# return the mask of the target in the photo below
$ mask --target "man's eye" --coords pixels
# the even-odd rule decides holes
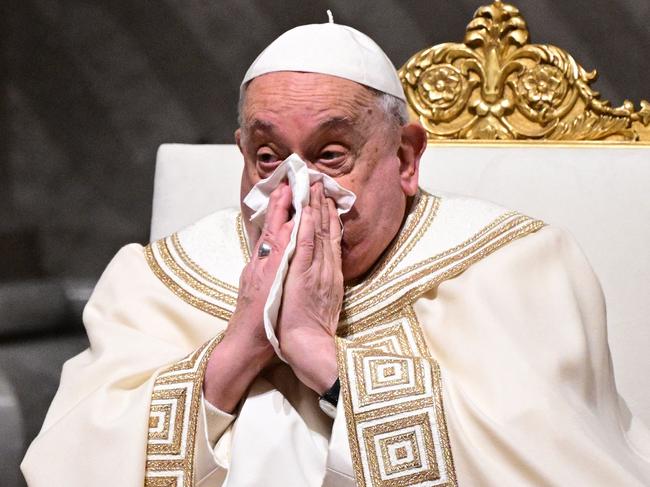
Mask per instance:
[[[319,156],[319,161],[326,163],[338,162],[340,160],[345,157],[345,152],[341,150],[326,150],[321,152]]]
[[[256,157],[258,162],[264,164],[273,164],[279,161],[279,157],[275,153],[269,149],[263,149],[258,152]]]
[[[332,151],[327,151],[321,154],[321,159],[328,160],[334,159],[340,156],[340,153],[339,153]]]

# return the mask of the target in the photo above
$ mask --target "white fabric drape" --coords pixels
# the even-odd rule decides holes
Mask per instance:
[[[432,356],[440,365],[443,376],[444,406],[459,486],[650,486],[650,441],[644,428],[620,411],[606,339],[605,310],[600,286],[576,244],[563,232],[548,227],[512,243],[480,261],[459,276],[441,283],[413,304]],[[32,443],[22,467],[30,487],[141,486],[143,481],[151,389],[158,369],[178,360],[220,332],[226,323],[183,302],[153,275],[138,244],[123,248],[103,275],[83,315],[92,347],[65,364],[61,385],[38,438]],[[198,486],[305,485],[352,485],[353,471],[347,444],[346,423],[340,410],[331,432],[331,422],[318,408],[315,394],[300,384],[285,364],[275,363],[258,378],[232,424],[227,417],[205,417],[200,421],[195,454]]]

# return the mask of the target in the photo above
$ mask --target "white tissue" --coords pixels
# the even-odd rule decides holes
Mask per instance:
[[[262,228],[266,215],[270,194],[286,178],[292,191],[292,205],[295,211],[292,219],[294,223],[290,239],[283,255],[264,307],[264,324],[266,335],[279,358],[284,359],[280,351],[278,339],[275,332],[278,314],[282,298],[283,286],[290,262],[295,249],[298,230],[302,214],[302,208],[309,204],[310,192],[310,187],[314,182],[321,181],[323,185],[325,195],[335,201],[339,217],[351,209],[357,196],[352,192],[342,187],[332,178],[322,173],[308,168],[304,161],[295,153],[284,160],[269,177],[257,183],[242,201],[255,212],[251,217],[251,221],[258,227]]]

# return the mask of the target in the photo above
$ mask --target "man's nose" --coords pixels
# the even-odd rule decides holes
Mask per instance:
[[[313,162],[310,160],[303,154],[299,152],[295,152],[292,154],[296,154],[306,165],[309,169],[318,170]]]

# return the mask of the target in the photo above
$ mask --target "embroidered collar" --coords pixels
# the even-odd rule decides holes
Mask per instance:
[[[397,308],[413,300],[442,281],[458,275],[468,267],[509,242],[539,229],[544,223],[484,201],[458,196],[436,196],[420,190],[400,231],[376,266],[364,280],[345,289],[341,326],[345,327],[378,311]],[[146,246],[145,253],[149,264],[156,276],[183,300],[207,312],[225,319],[229,318],[236,305],[238,280],[243,268],[250,258],[247,239],[241,215],[236,209],[219,210],[184,230]]]

